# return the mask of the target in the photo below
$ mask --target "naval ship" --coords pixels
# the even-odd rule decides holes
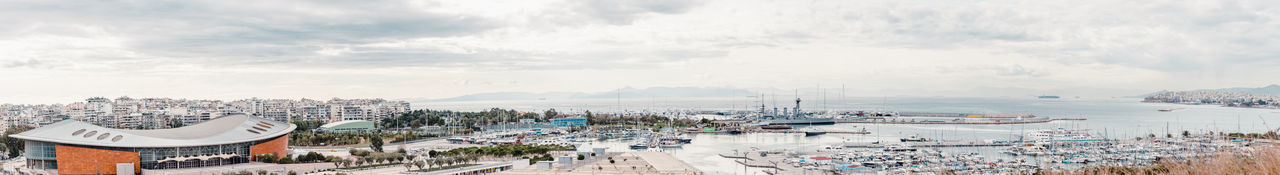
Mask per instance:
[[[796,97],[796,106],[789,111],[789,112],[784,108],[782,116],[777,114],[778,109],[774,108],[773,113],[768,113],[765,108],[765,106],[762,101],[759,113],[756,118],[756,121],[765,126],[776,125],[827,125],[836,123],[834,119],[828,118],[815,118],[801,111],[800,106],[801,99]]]

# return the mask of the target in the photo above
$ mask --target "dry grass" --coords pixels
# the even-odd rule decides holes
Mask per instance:
[[[1274,147],[1255,147],[1255,151],[1250,153],[1228,152],[1220,152],[1211,158],[1195,160],[1163,161],[1154,166],[1142,167],[1118,167],[1114,166],[1085,168],[1071,171],[1045,171],[1037,174],[1062,175],[1129,175],[1140,174],[1149,175],[1153,174],[1186,175],[1219,174],[1267,175],[1280,175],[1280,148]]]

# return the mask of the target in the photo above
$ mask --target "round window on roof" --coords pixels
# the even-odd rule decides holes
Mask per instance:
[[[122,136],[120,135],[118,135],[114,137],[110,140],[113,142],[117,142],[121,140],[122,138]]]
[[[77,136],[84,133],[87,130],[85,129],[80,129],[72,133],[73,136]]]
[[[110,135],[110,133],[105,133],[101,134],[101,135],[97,137],[97,140],[102,140],[108,138]]]
[[[93,136],[98,133],[96,132],[98,131],[91,131],[87,133],[82,137],[87,138],[88,138]]]

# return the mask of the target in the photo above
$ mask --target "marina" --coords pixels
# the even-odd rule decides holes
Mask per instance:
[[[1209,131],[1236,130],[1236,118],[1216,120],[1217,130],[1214,118],[1194,116],[1217,116],[1225,114],[1262,115],[1267,119],[1276,114],[1268,111],[1201,106],[1177,113],[1160,113],[1151,109],[1162,104],[1138,103],[1127,100],[1033,101],[1011,100],[993,105],[1002,106],[992,114],[953,112],[987,108],[962,102],[948,102],[944,105],[965,104],[955,110],[928,112],[863,112],[863,120],[876,122],[838,122],[844,120],[857,121],[857,109],[839,110],[848,112],[815,112],[811,116],[833,117],[837,124],[795,125],[763,125],[749,117],[759,113],[759,103],[751,112],[722,112],[726,115],[709,115],[705,112],[681,112],[671,116],[699,119],[708,117],[713,124],[702,127],[675,129],[692,141],[677,147],[645,146],[629,147],[643,139],[636,137],[629,139],[617,137],[600,140],[594,137],[579,137],[577,144],[584,146],[608,146],[618,151],[663,152],[670,154],[709,174],[794,174],[827,172],[904,172],[917,171],[934,172],[921,167],[948,167],[938,163],[918,163],[917,168],[885,166],[858,161],[856,167],[842,166],[833,163],[796,168],[794,164],[777,164],[778,168],[758,168],[773,164],[758,158],[760,152],[769,152],[776,162],[789,155],[795,155],[786,161],[797,161],[804,157],[805,162],[815,161],[812,157],[826,157],[837,158],[839,153],[862,154],[881,152],[890,147],[900,151],[928,152],[919,155],[941,155],[947,158],[963,158],[958,165],[978,166],[983,163],[990,167],[962,171],[976,173],[978,169],[999,172],[1003,166],[1007,172],[1022,167],[1069,170],[1082,167],[1114,164],[1121,165],[1122,161],[1144,161],[1160,156],[1207,154],[1202,151],[1192,151],[1191,147],[1216,147],[1233,150],[1269,145],[1268,141],[1234,143],[1247,146],[1233,146],[1230,139],[1214,138],[1211,144],[1192,144],[1193,138],[1210,138],[1206,135]],[[1040,131],[1060,130],[1085,131],[1098,139],[1073,139],[1065,134],[1061,137],[1048,137],[1048,140],[1090,142],[1099,144],[1085,145],[1026,144]],[[1257,117],[1240,117],[1243,131],[1265,131],[1265,127]],[[1188,146],[1169,151],[1156,151],[1170,146],[1150,140],[1152,133],[1160,137],[1161,142],[1182,143]],[[931,106],[926,100],[888,103],[897,106]],[[1108,150],[1116,152],[1122,148],[1147,151],[1143,154],[1102,154]],[[929,139],[922,142],[900,142],[912,136]],[[752,155],[735,154],[733,150],[756,150]],[[1174,119],[1166,126],[1165,122],[1142,122],[1155,119]],[[1191,137],[1180,139],[1182,130],[1192,132]],[[827,134],[809,135],[805,131],[825,131]],[[1079,150],[1096,153],[1082,154],[1064,154]],[[921,162],[947,162],[942,160],[920,159]],[[1052,109],[1065,105],[1074,110],[1060,110]],[[1000,111],[1018,113],[1017,115],[999,115]],[[1039,103],[1048,103],[1054,106],[1034,106]],[[764,126],[778,126],[777,129],[764,129]],[[1173,134],[1174,139],[1167,139],[1165,133]],[[1034,118],[1023,113],[1037,113]],[[1135,137],[1144,137],[1143,141],[1135,141]],[[614,131],[614,135],[628,136]],[[1264,121],[1272,124],[1280,121]],[[599,136],[607,134],[584,134]]]
[[[895,175],[1085,175],[1280,174],[1280,68],[1280,36],[1270,31],[1280,26],[1280,1],[977,1],[737,1],[479,1],[393,0],[360,2],[324,1],[253,2],[191,1],[7,1],[0,43],[0,105],[0,175],[112,174],[337,175]]]
[[[990,125],[1013,124],[1024,124],[1045,123],[1057,121],[1074,121],[1087,120],[1087,118],[1079,117],[1073,117],[1071,118],[1055,118],[1045,119],[1023,120],[980,120],[976,121],[972,120],[951,120],[947,121],[931,120],[921,120],[917,121],[913,120],[895,120],[873,119],[849,119],[837,120],[838,123],[855,123],[878,124],[946,124],[969,125]]]
[[[847,145],[831,147],[813,151],[764,151],[744,152],[739,155],[721,155],[747,167],[762,168],[774,174],[798,174],[815,172],[834,173],[859,173],[882,172],[904,173],[951,172],[971,174],[1035,173],[1034,169],[1067,170],[1090,165],[1144,166],[1163,160],[1185,160],[1209,157],[1223,151],[1242,153],[1252,152],[1256,149],[1275,149],[1271,144],[1258,145],[1253,142],[1205,136],[1194,136],[1179,138],[1141,138],[1130,140],[1095,139],[1087,135],[1074,135],[1080,132],[1065,132],[1054,130],[1040,132],[1030,135],[1043,140],[994,143],[949,143],[945,142],[923,143],[907,143],[883,145]],[[994,156],[971,152],[939,149],[946,147],[995,147],[1003,149],[1006,156]],[[1051,135],[1038,135],[1043,133],[1055,133]]]

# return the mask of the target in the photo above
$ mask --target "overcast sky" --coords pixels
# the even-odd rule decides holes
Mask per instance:
[[[230,99],[253,97],[284,98],[440,98],[487,92],[600,92],[625,87],[727,87],[749,89],[807,89],[846,86],[849,96],[915,95],[920,96],[1022,96],[1043,94],[1092,97],[1129,96],[1165,89],[1175,90],[1232,87],[1259,87],[1280,82],[1280,1],[1133,1],[1095,0],[978,1],[736,0],[552,1],[514,0],[301,2],[279,1],[80,1],[20,0],[0,2],[0,83],[0,103],[68,103],[94,96],[116,96]]]

